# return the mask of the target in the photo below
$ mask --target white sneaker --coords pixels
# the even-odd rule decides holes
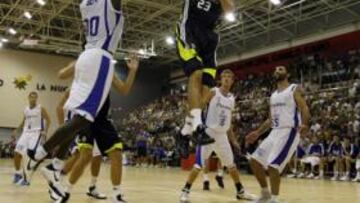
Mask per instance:
[[[256,203],[268,203],[271,199],[271,197],[261,197],[257,199],[253,202]]]
[[[360,180],[360,176],[356,176],[353,180],[352,178],[352,182],[359,182]]]
[[[66,196],[64,189],[60,182],[60,172],[53,169],[52,164],[50,164],[46,166],[41,168],[41,173],[43,177],[47,180],[49,186],[56,194],[65,198]]]
[[[237,193],[236,196],[237,199],[240,200],[247,200],[252,201],[256,200],[257,197],[253,194],[249,193],[244,190],[241,190],[243,191]]]
[[[305,176],[305,174],[303,173],[299,173],[297,176],[297,178],[304,178]]]
[[[188,203],[189,201],[189,195],[190,191],[188,190],[183,189],[183,190],[180,196],[180,202],[183,203]]]
[[[287,178],[295,178],[296,176],[296,174],[289,174],[288,173]]]
[[[331,181],[337,181],[338,180],[338,176],[333,176],[331,179]]]
[[[339,179],[342,181],[349,181],[350,180],[349,176],[345,176],[347,175],[344,176]]]
[[[313,173],[311,173],[307,176],[306,177],[306,178],[311,179],[313,179],[315,177]]]
[[[316,176],[312,179],[318,180],[322,178],[322,177],[318,175],[319,176]]]

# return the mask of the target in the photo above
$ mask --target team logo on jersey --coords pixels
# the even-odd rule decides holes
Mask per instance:
[[[22,76],[15,78],[13,82],[15,86],[15,88],[19,89],[20,90],[25,90],[28,84],[32,79],[32,76],[29,74],[25,76]]]

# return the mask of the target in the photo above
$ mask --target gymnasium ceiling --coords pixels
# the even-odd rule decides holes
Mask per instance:
[[[282,6],[274,6],[267,0],[235,0],[237,7],[237,20],[233,23],[224,22],[218,29],[221,35],[221,43],[218,50],[218,57],[221,59],[227,56],[255,49],[265,45],[270,45],[274,43],[288,40],[358,21],[360,20],[360,0],[282,0]],[[81,32],[81,22],[78,4],[81,0],[43,0],[47,3],[42,7],[33,0],[0,0],[0,37],[11,40],[4,45],[12,48],[33,50],[68,55],[77,55],[80,50]],[[124,10],[126,17],[125,31],[123,41],[117,55],[118,59],[122,57],[124,53],[134,50],[149,48],[153,43],[157,56],[148,61],[154,66],[162,66],[176,65],[177,58],[174,47],[165,43],[165,38],[172,35],[174,26],[180,15],[183,0],[123,0]],[[32,19],[28,19],[23,16],[25,11],[32,13]],[[11,35],[8,30],[11,26],[17,31],[17,35]],[[27,39],[33,39],[38,41],[32,41]]]

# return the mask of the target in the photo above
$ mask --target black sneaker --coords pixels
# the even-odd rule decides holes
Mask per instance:
[[[203,125],[199,125],[201,126],[198,126],[196,131],[195,131],[194,135],[197,140],[196,144],[197,143],[199,145],[207,145],[211,144],[215,142],[215,139],[211,138],[206,132],[205,129],[207,128]]]
[[[203,190],[206,191],[210,191],[210,182],[208,181],[204,181],[203,184]]]
[[[111,202],[116,203],[128,203],[123,199],[123,195],[119,194],[120,195],[113,196],[113,201]]]
[[[178,148],[181,158],[186,159],[189,157],[189,150],[190,144],[190,140],[188,135],[185,136],[183,135],[179,132],[176,136],[176,142],[178,146]]]
[[[60,197],[60,198],[55,201],[55,203],[64,203],[68,202],[68,201],[70,197],[70,193],[65,193],[65,195]]]
[[[215,177],[215,178],[219,187],[223,189],[224,189],[225,186],[224,185],[223,177],[218,175]]]

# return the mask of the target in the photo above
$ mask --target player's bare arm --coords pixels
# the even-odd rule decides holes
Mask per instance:
[[[301,113],[301,116],[302,124],[300,127],[299,132],[301,136],[305,136],[309,129],[310,113],[310,112],[305,99],[304,96],[304,92],[301,87],[297,87],[295,91],[294,92],[294,98],[298,108]]]
[[[47,133],[51,124],[51,120],[49,115],[47,111],[43,106],[41,109],[41,115],[42,117],[45,121],[46,123],[44,131],[43,129],[43,131],[45,137]]]
[[[246,143],[248,144],[252,144],[263,134],[268,131],[271,127],[272,122],[271,121],[271,116],[263,122],[258,129],[257,129],[246,136]]]
[[[15,129],[14,130],[12,134],[13,137],[16,138],[16,134],[19,133],[20,130],[24,128],[23,127],[25,122],[25,118],[24,115],[22,121],[19,126]]]
[[[238,150],[240,150],[240,145],[237,139],[236,138],[233,127],[233,125],[231,125],[230,128],[227,133],[228,137],[229,140],[233,147],[237,149]]]
[[[69,63],[69,64],[58,72],[58,77],[61,79],[66,79],[72,77],[73,77],[74,73],[75,66],[76,62],[76,60]]]
[[[225,13],[232,12],[235,10],[235,5],[233,0],[220,0],[223,10]]]
[[[114,76],[112,84],[115,89],[119,92],[124,95],[127,95],[133,85],[136,75],[139,65],[139,60],[137,56],[133,55],[127,63],[127,66],[129,70],[128,76],[125,82],[124,82],[115,75]]]
[[[69,96],[70,92],[68,91],[66,91],[57,107],[57,117],[59,125],[62,125],[64,123],[65,117],[63,108]]]
[[[209,91],[206,91],[203,96],[202,101],[202,107],[205,107],[211,100],[215,95],[215,91],[211,91],[213,90]]]

